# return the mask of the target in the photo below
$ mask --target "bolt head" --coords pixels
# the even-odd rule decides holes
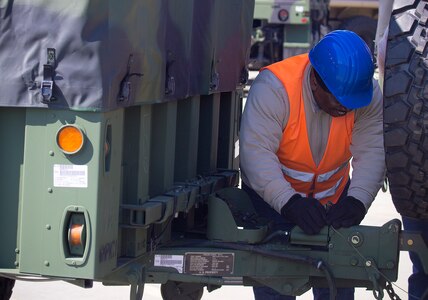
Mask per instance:
[[[351,240],[352,244],[356,245],[360,243],[360,237],[357,235],[353,235],[351,238]]]

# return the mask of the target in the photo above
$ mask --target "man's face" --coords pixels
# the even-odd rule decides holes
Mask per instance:
[[[315,100],[321,109],[333,117],[340,117],[345,115],[350,110],[339,103],[331,92],[330,92],[314,69],[312,69],[310,83],[311,81],[311,87]]]

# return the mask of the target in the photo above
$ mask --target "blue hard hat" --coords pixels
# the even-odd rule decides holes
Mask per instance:
[[[338,30],[330,32],[326,35],[313,47],[309,53],[309,58],[312,65],[320,76],[327,87],[340,103],[347,108],[352,109],[359,108],[368,105],[372,99],[373,91],[373,81],[374,65],[371,53],[367,45],[358,35],[351,31],[343,30]]]

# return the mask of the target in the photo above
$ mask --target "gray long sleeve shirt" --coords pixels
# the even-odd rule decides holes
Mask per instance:
[[[289,101],[287,93],[281,81],[272,73],[268,70],[263,70],[257,77],[253,83],[246,102],[240,130],[240,163],[243,182],[254,190],[272,207],[278,212],[296,192],[284,178],[279,160],[276,154],[282,139],[283,131],[287,124],[289,116]],[[378,83],[374,79],[374,88],[373,99],[368,106],[355,110],[355,117],[350,148],[352,156],[352,178],[348,194],[363,202],[366,208],[369,208],[383,182],[385,167],[383,136],[383,113],[382,96]],[[325,150],[332,117],[320,109],[314,99],[309,83],[310,65],[305,70],[303,86],[303,95],[310,148],[315,162],[318,166]]]

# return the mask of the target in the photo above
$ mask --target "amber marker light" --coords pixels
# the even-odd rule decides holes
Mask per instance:
[[[66,154],[74,154],[81,150],[83,146],[84,142],[84,137],[83,133],[79,128],[74,125],[65,125],[58,130],[57,137],[57,144],[60,149]]]
[[[82,224],[72,224],[70,229],[69,230],[69,242],[71,246],[83,246],[85,237],[84,236],[84,225]]]

